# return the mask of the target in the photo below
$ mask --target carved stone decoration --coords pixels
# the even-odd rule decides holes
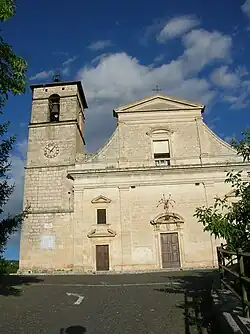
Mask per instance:
[[[92,204],[109,203],[111,202],[111,200],[102,195],[101,195],[97,197],[92,200],[91,201]]]
[[[154,128],[150,128],[149,132],[147,134],[152,137],[155,134],[159,134],[159,133],[163,134],[167,135],[166,134],[170,136],[171,135],[175,132],[173,128],[168,126],[163,126],[165,127],[158,126],[157,128],[153,127]]]
[[[175,202],[171,197],[171,194],[168,195],[170,196],[166,199],[164,194],[163,194],[161,199],[158,203],[157,207],[162,204],[163,204],[163,206],[164,212],[161,213],[157,215],[154,219],[150,221],[150,224],[155,226],[155,229],[158,230],[160,229],[160,225],[168,224],[169,225],[168,229],[171,230],[171,229],[180,227],[180,224],[184,223],[184,219],[178,214],[170,210],[171,207],[173,209]]]
[[[114,237],[116,236],[116,232],[111,229],[108,228],[107,230],[100,230],[94,229],[87,234],[88,238],[106,237]]]
[[[162,204],[164,205],[164,209],[166,213],[168,213],[171,206],[173,209],[175,201],[171,198],[171,194],[170,193],[168,199],[165,198],[165,193],[164,195],[163,193],[162,198],[158,203],[157,207]]]
[[[152,225],[167,224],[177,224],[184,223],[184,221],[182,217],[176,213],[170,212],[166,213],[162,213],[155,217],[155,219],[150,221],[151,226]]]

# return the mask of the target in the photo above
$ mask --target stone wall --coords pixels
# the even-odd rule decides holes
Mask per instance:
[[[20,256],[20,270],[57,269],[72,269],[74,261],[73,252],[74,239],[73,228],[74,194],[73,181],[67,178],[67,170],[75,165],[76,155],[80,152],[84,152],[84,145],[83,136],[84,112],[79,95],[77,84],[65,85],[58,85],[54,87],[47,86],[34,88],[32,105],[31,122],[29,129],[29,134],[24,193],[24,207],[29,206],[30,210],[28,216],[24,221],[22,226]],[[58,94],[60,98],[60,122],[49,122],[48,98],[53,94]],[[48,144],[55,145],[57,154],[53,156],[45,155],[45,149]]]
[[[135,115],[122,115],[118,120],[118,126],[113,135],[104,147],[95,155],[81,166],[79,162],[78,168],[89,169],[93,168],[118,167],[155,166],[153,155],[153,134],[155,130],[166,130],[166,139],[168,139],[170,144],[171,166],[184,165],[205,164],[235,162],[240,162],[241,158],[236,153],[231,146],[222,140],[211,131],[202,120],[201,114],[191,115],[182,118],[183,114],[174,113],[169,120],[168,113],[160,112],[155,112],[150,118],[147,112],[139,112]]]
[[[173,232],[178,232],[181,262],[182,268],[214,266],[216,262],[216,245],[221,242],[210,237],[209,233],[203,232],[203,226],[193,217],[196,207],[209,205],[213,203],[215,196],[223,196],[230,191],[230,187],[224,183],[225,171],[221,169],[207,171],[200,169],[193,173],[189,171],[180,173],[163,171],[160,176],[158,172],[154,174],[128,174],[127,172],[107,175],[107,174],[88,175],[88,179],[81,177],[75,181],[75,216],[74,220],[75,228],[75,264],[80,271],[95,271],[95,246],[101,244],[110,244],[110,270],[138,270],[161,269],[160,233]],[[156,207],[163,194],[167,197],[170,193],[175,202],[173,211],[183,217],[184,223],[177,228],[175,226],[167,227],[157,231],[150,223],[159,213],[164,213],[163,205]],[[96,208],[107,208],[107,226],[98,226],[96,222]],[[88,234],[94,229],[110,229],[115,232],[115,236],[105,236],[98,238],[89,238]],[[93,204],[91,200],[102,195],[109,199],[111,203],[101,204]],[[91,178],[95,179],[95,184],[91,183]]]
[[[73,246],[74,242],[72,218],[72,213],[52,213],[44,212],[42,213],[30,214],[23,224],[22,229],[22,234],[20,252],[20,267],[21,271],[25,272],[29,270],[33,272],[37,271],[56,270],[69,270],[73,268]]]

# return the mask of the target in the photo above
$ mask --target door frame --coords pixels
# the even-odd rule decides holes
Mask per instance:
[[[179,230],[174,230],[170,231],[159,231],[158,236],[158,250],[159,258],[160,262],[159,265],[161,269],[168,269],[163,267],[162,255],[161,240],[161,234],[168,234],[177,233],[178,240],[179,252],[180,267],[176,267],[176,269],[184,267],[183,266],[183,260],[182,253],[183,255],[182,241],[184,241],[180,239],[182,239],[182,232],[181,234]]]
[[[110,257],[111,251],[111,247],[110,243],[106,242],[101,242],[103,243],[98,243],[94,244],[93,250],[94,254],[94,271],[100,271],[102,270],[97,270],[97,263],[96,250],[96,246],[108,246],[109,263],[109,269],[104,271],[109,271],[113,270],[111,268],[111,255]]]

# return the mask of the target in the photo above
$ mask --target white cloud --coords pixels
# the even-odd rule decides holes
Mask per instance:
[[[236,73],[230,72],[229,67],[224,65],[219,68],[216,69],[212,72],[210,77],[212,82],[218,86],[224,88],[233,88],[237,86],[240,82],[240,77]]]
[[[74,56],[69,58],[63,62],[60,68],[56,69],[45,70],[37,73],[29,78],[31,81],[38,80],[44,80],[48,78],[52,78],[56,72],[58,72],[63,75],[65,76],[69,76],[70,74],[71,65],[78,57],[79,56]]]
[[[241,65],[237,67],[235,71],[235,72],[238,76],[242,78],[248,76],[249,74],[248,70],[247,70],[246,66]]]
[[[250,0],[246,0],[245,2],[241,7],[242,10],[244,14],[246,14],[250,19]]]
[[[88,150],[92,151],[101,146],[105,140],[112,132],[115,126],[112,118],[112,110],[119,105],[153,94],[152,90],[157,84],[162,89],[162,93],[167,95],[180,97],[207,104],[215,98],[217,92],[214,86],[204,77],[201,74],[204,68],[214,62],[227,62],[230,57],[232,42],[231,37],[216,31],[212,32],[200,29],[195,29],[181,37],[183,50],[177,58],[169,62],[166,61],[162,64],[158,65],[154,64],[146,65],[141,63],[139,59],[135,58],[124,52],[109,54],[103,54],[82,68],[77,75],[77,79],[82,80],[89,107],[87,113],[86,138],[92,138],[88,143],[87,139]]]
[[[99,51],[104,49],[113,45],[114,44],[110,41],[112,40],[99,40],[97,41],[92,43],[87,47],[92,51]]]
[[[223,97],[224,101],[229,102],[230,106],[230,109],[234,109],[237,110],[245,108],[250,105],[250,89],[247,90],[249,91],[242,91],[240,90],[233,95],[227,95]]]
[[[27,139],[23,140],[15,143],[15,151],[10,157],[11,165],[11,169],[9,173],[10,176],[9,181],[10,184],[15,184],[14,190],[10,198],[5,207],[5,212],[9,212],[10,214],[14,214],[22,210],[22,199],[23,191],[24,173],[24,169],[26,157],[27,147]]]
[[[220,98],[224,101],[228,103],[230,109],[242,109],[246,107],[250,104],[250,83],[249,74],[247,70],[244,66],[240,66],[231,72],[228,66],[222,66],[216,69],[211,73],[210,78],[212,82],[222,89]]]
[[[233,109],[241,109],[246,107],[249,106],[250,102],[250,80],[246,79],[242,79],[241,78],[239,87],[231,92],[230,93],[232,94],[225,94],[223,97],[224,101],[228,102],[230,104],[230,108]]]
[[[22,159],[25,159],[26,157],[27,151],[27,147],[28,143],[27,139],[23,139],[23,140],[17,142],[16,145],[17,149],[20,154]]]
[[[237,96],[226,95],[225,97],[224,95],[224,100],[230,102],[228,103],[235,104],[237,102],[238,98]]]
[[[69,76],[70,74],[70,67],[65,67],[60,70],[60,74],[64,76]]]
[[[99,55],[92,59],[91,62],[92,66],[94,64],[97,64],[101,59],[106,57],[112,54],[113,53],[103,53]]]
[[[164,26],[160,32],[157,37],[157,40],[161,43],[163,43],[170,39],[175,38],[181,36],[189,31],[193,28],[200,24],[196,17],[190,16],[179,16],[181,17],[176,17],[168,21],[166,25]]]
[[[59,73],[60,73],[64,76],[69,76],[71,72],[71,67],[72,63],[76,61],[76,59],[80,56],[74,56],[67,59],[67,60],[63,62],[61,68],[59,69]]]
[[[14,184],[15,186],[14,190],[7,203],[4,207],[4,212],[3,217],[9,213],[12,215],[19,213],[23,207],[23,198],[24,176],[24,170],[26,157],[27,147],[27,139],[21,140],[23,141],[16,142],[15,147],[15,152],[10,156],[11,166],[11,170],[9,173],[10,178],[9,181],[10,184]],[[7,247],[11,248],[13,247],[19,249],[20,235],[20,231],[18,231],[11,236],[8,242]],[[12,252],[7,251],[5,255],[13,257]]]
[[[139,60],[130,56],[124,52],[106,55],[101,57],[98,62],[85,67],[79,71],[78,77],[82,79],[87,92],[88,99],[109,100],[126,100],[135,98],[139,95],[146,93],[150,93],[155,84],[159,84],[163,89],[173,91],[179,91],[181,87],[186,87],[188,82],[195,83],[191,79],[200,84],[203,80],[196,78],[190,78],[190,76],[200,72],[206,65],[215,60],[223,60],[230,56],[231,41],[231,37],[215,32],[210,32],[203,30],[194,30],[183,37],[183,44],[185,48],[183,54],[175,60],[157,67],[152,67],[140,64]],[[189,90],[190,99],[194,94],[194,89]]]
[[[73,63],[79,56],[74,56],[69,58],[61,64],[63,65],[61,66],[67,66]]]
[[[70,54],[68,52],[60,51],[54,51],[56,52],[52,52],[52,54],[58,56],[58,55],[61,56],[67,56]]]
[[[46,71],[42,71],[37,73],[33,76],[32,76],[28,79],[33,80],[43,80],[53,76],[55,72],[53,71],[55,70],[50,70]]]
[[[147,46],[150,39],[151,41],[151,39],[155,40],[155,36],[159,34],[159,32],[165,25],[166,24],[164,20],[162,19],[156,19],[158,20],[154,20],[152,24],[148,26],[143,28],[140,32],[138,38],[139,36],[139,41],[143,46]]]
[[[230,58],[231,49],[232,45],[232,40],[230,36],[223,34],[217,31],[210,32],[206,30],[202,29],[196,29],[183,36],[183,42],[185,49],[182,59],[184,68],[183,70],[188,72],[193,71],[200,71],[204,66],[217,60],[221,60],[226,61]]]
[[[158,63],[163,61],[164,57],[165,57],[164,54],[161,54],[157,56],[154,58],[154,63]]]

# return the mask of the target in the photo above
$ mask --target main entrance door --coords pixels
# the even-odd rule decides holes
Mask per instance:
[[[96,245],[96,270],[99,271],[108,271],[109,269],[109,245]]]
[[[179,248],[178,237],[178,233],[165,233],[161,234],[161,243],[162,263],[162,267],[165,268],[171,268],[180,267],[180,259]]]

